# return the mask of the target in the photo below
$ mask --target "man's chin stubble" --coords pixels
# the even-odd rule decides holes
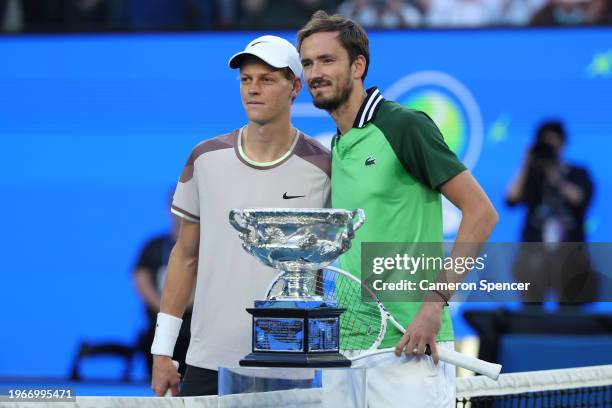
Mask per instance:
[[[348,101],[350,95],[352,90],[351,85],[343,90],[340,95],[330,99],[320,99],[318,100],[311,94],[313,101],[314,106],[320,109],[325,110],[329,113],[336,111],[338,108]]]
[[[340,106],[341,102],[338,98],[327,98],[329,99],[322,98],[318,99],[316,98],[311,94],[313,100],[313,104],[316,108],[324,110],[328,112],[328,113],[336,110]]]

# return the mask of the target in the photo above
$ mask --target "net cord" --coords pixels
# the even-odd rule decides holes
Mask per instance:
[[[464,378],[457,382],[457,399],[487,396],[494,396],[518,394],[532,392],[549,391],[580,388],[607,386],[612,385],[612,365],[586,367],[536,371],[521,373],[501,374],[496,382],[484,376],[479,376]]]

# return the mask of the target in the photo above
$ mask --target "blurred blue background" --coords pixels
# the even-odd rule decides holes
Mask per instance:
[[[143,309],[132,284],[131,270],[140,247],[149,238],[170,228],[166,199],[195,143],[241,126],[246,122],[239,98],[237,72],[227,67],[227,59],[259,33],[211,33],[207,34],[36,36],[0,37],[0,223],[2,230],[2,278],[0,302],[0,376],[65,377],[81,340],[133,342],[145,325]],[[589,168],[597,187],[586,225],[590,242],[610,242],[612,221],[605,211],[612,199],[612,173],[609,166],[612,149],[612,31],[608,29],[371,32],[371,64],[366,86],[378,85],[386,96],[431,111],[450,144],[476,175],[501,215],[491,242],[517,241],[524,211],[507,209],[503,200],[505,188],[519,167],[541,120],[556,117],[566,122],[569,138],[566,157]],[[295,103],[293,124],[327,143],[335,127],[326,114],[311,107],[309,94],[304,88]],[[456,231],[456,216],[450,208],[445,215],[448,238]],[[459,337],[470,332],[463,322],[457,325]],[[293,42],[293,32],[280,34]]]

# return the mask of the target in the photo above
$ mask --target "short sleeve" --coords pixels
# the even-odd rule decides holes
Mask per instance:
[[[199,223],[200,219],[199,192],[198,190],[196,160],[199,155],[195,148],[191,154],[184,168],[176,188],[173,198],[171,211],[174,214],[189,221]]]
[[[384,132],[404,168],[422,183],[433,189],[438,189],[443,183],[467,169],[450,149],[444,140],[443,136],[438,128],[428,115],[423,112],[403,108],[393,115],[394,119],[392,128]]]

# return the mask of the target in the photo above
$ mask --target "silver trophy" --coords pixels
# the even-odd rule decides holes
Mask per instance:
[[[277,281],[285,282],[280,294],[265,300],[255,302],[255,307],[246,310],[253,315],[253,352],[240,361],[241,366],[279,366],[308,367],[350,366],[350,362],[339,353],[339,316],[343,311],[334,303],[323,299],[315,290],[318,271],[332,263],[336,258],[349,249],[356,230],[360,228],[366,218],[362,209],[352,211],[337,209],[282,209],[257,209],[231,210],[229,216],[230,223],[240,234],[243,248],[265,264],[279,270],[281,274]]]

